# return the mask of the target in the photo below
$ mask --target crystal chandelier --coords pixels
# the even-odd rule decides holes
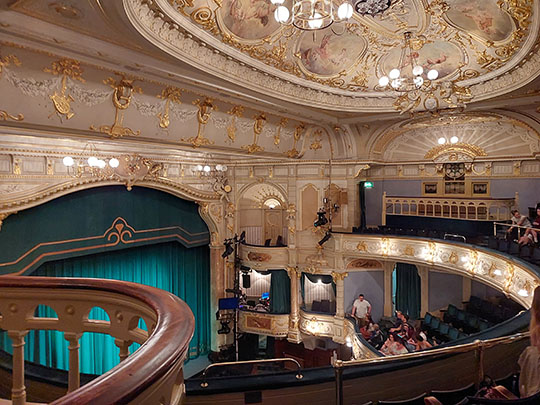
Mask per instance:
[[[404,45],[399,60],[398,66],[390,70],[388,76],[383,76],[379,78],[379,86],[383,88],[392,89],[401,92],[408,92],[420,90],[429,90],[433,81],[438,78],[439,72],[435,69],[426,70],[418,61],[419,55],[417,51],[413,52],[411,48],[411,32],[405,32],[404,37]]]
[[[311,31],[323,29],[328,27],[335,22],[340,22],[345,21],[352,17],[353,11],[353,5],[347,0],[292,0],[292,6],[289,8],[284,5],[285,0],[271,0],[272,4],[278,5],[274,13],[275,20],[284,25],[292,25],[297,28],[303,30]]]
[[[356,12],[362,15],[374,15],[383,12],[389,8],[391,4],[391,0],[357,0],[354,5],[354,8]]]

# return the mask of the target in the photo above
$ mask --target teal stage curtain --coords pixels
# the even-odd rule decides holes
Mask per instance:
[[[271,270],[271,282],[269,295],[270,299],[270,313],[284,314],[290,313],[291,292],[290,289],[290,280],[286,270]]]
[[[416,266],[405,263],[396,263],[396,309],[404,313],[409,315],[410,318],[415,319],[419,318],[420,314],[421,298],[421,283]]]
[[[53,277],[78,277],[114,279],[139,283],[163,289],[175,294],[186,302],[194,314],[196,324],[193,338],[190,343],[188,358],[195,358],[209,351],[211,333],[210,326],[210,281],[209,248],[204,246],[189,249],[176,242],[169,242],[87,256],[56,261],[43,264],[31,275]],[[32,331],[27,335],[25,349],[25,359],[50,367],[68,370],[68,343],[63,337],[63,333],[55,331]],[[114,344],[114,339],[108,335],[93,333],[84,333],[80,341],[80,369],[82,373],[101,374],[107,371],[119,363],[119,350]],[[108,320],[107,314],[100,308],[94,307],[88,317],[92,319]],[[35,316],[56,317],[52,308],[38,306]],[[0,337],[0,348],[11,353],[11,342],[5,332]],[[130,348],[131,352],[140,346],[134,343]],[[138,327],[148,330],[142,320]]]

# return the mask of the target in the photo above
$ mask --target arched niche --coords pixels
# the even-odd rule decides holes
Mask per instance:
[[[238,203],[238,224],[240,232],[246,231],[246,242],[249,244],[259,245],[268,244],[275,246],[280,236],[282,244],[286,244],[287,229],[286,222],[287,199],[284,193],[277,185],[266,183],[262,184],[258,183],[245,188],[241,194]]]

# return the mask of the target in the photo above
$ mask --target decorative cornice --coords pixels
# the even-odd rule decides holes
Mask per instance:
[[[424,157],[427,159],[435,160],[436,159],[443,155],[454,153],[464,154],[473,159],[479,156],[488,156],[484,149],[478,146],[466,143],[460,142],[455,144],[447,144],[439,145],[435,147],[428,151]]]

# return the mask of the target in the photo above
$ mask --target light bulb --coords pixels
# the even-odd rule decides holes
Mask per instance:
[[[279,4],[283,4],[284,2],[284,0],[271,0],[271,3],[275,5]]]
[[[436,80],[438,78],[439,74],[437,70],[433,69],[432,69],[428,71],[427,76],[429,80]]]
[[[282,23],[282,24],[287,22],[289,18],[290,14],[290,11],[284,6],[278,6],[274,12],[274,16],[277,22]]]
[[[379,85],[382,87],[386,87],[389,83],[389,78],[386,76],[382,76],[379,80]]]
[[[414,77],[413,81],[416,87],[419,88],[423,85],[424,81],[424,80],[421,76],[417,76],[415,77]]]
[[[438,144],[442,145],[446,143],[446,139],[443,137],[442,137],[438,139]]]
[[[222,171],[222,166],[221,164],[217,164],[215,167],[217,171]]]
[[[523,297],[525,297],[529,296],[529,295],[528,291],[524,289],[520,289],[518,292],[519,295]]]
[[[353,14],[353,8],[351,4],[347,2],[346,2],[342,4],[338,7],[337,15],[338,13],[338,18],[342,20],[351,18]]]
[[[414,67],[412,73],[413,71],[413,75],[418,76],[422,75],[424,70],[422,66],[417,65],[417,66]]]
[[[74,163],[73,157],[67,156],[63,158],[63,164],[68,167],[72,166]]]
[[[104,160],[100,159],[98,159],[96,165],[98,167],[101,169],[105,168],[106,164],[106,162]]]
[[[316,12],[311,19],[308,20],[308,24],[309,28],[313,29],[317,29],[321,28],[322,24],[323,24],[322,15]]]
[[[203,170],[203,166],[199,164],[199,165],[196,166],[196,170],[198,171],[202,171]]]
[[[205,165],[203,168],[203,171],[207,173],[210,172],[211,169],[209,165]]]
[[[113,168],[117,168],[119,165],[119,160],[115,158],[113,158],[109,160],[109,165]]]
[[[502,271],[500,269],[496,269],[495,271],[494,269],[494,273],[496,276],[500,276],[502,275]]]
[[[222,171],[225,172],[227,171],[228,167],[226,165],[222,165]]]
[[[401,85],[401,81],[398,79],[394,79],[393,81],[392,79],[391,86],[395,89],[399,89],[399,88]]]
[[[450,138],[450,142],[453,144],[457,143],[459,140],[460,139],[456,136],[454,136]]]
[[[93,157],[88,158],[88,164],[92,167],[97,166],[98,162],[98,159],[96,157],[92,156]]]
[[[398,79],[400,76],[400,70],[396,68],[394,69],[392,69],[389,73],[389,78],[392,79]]]

